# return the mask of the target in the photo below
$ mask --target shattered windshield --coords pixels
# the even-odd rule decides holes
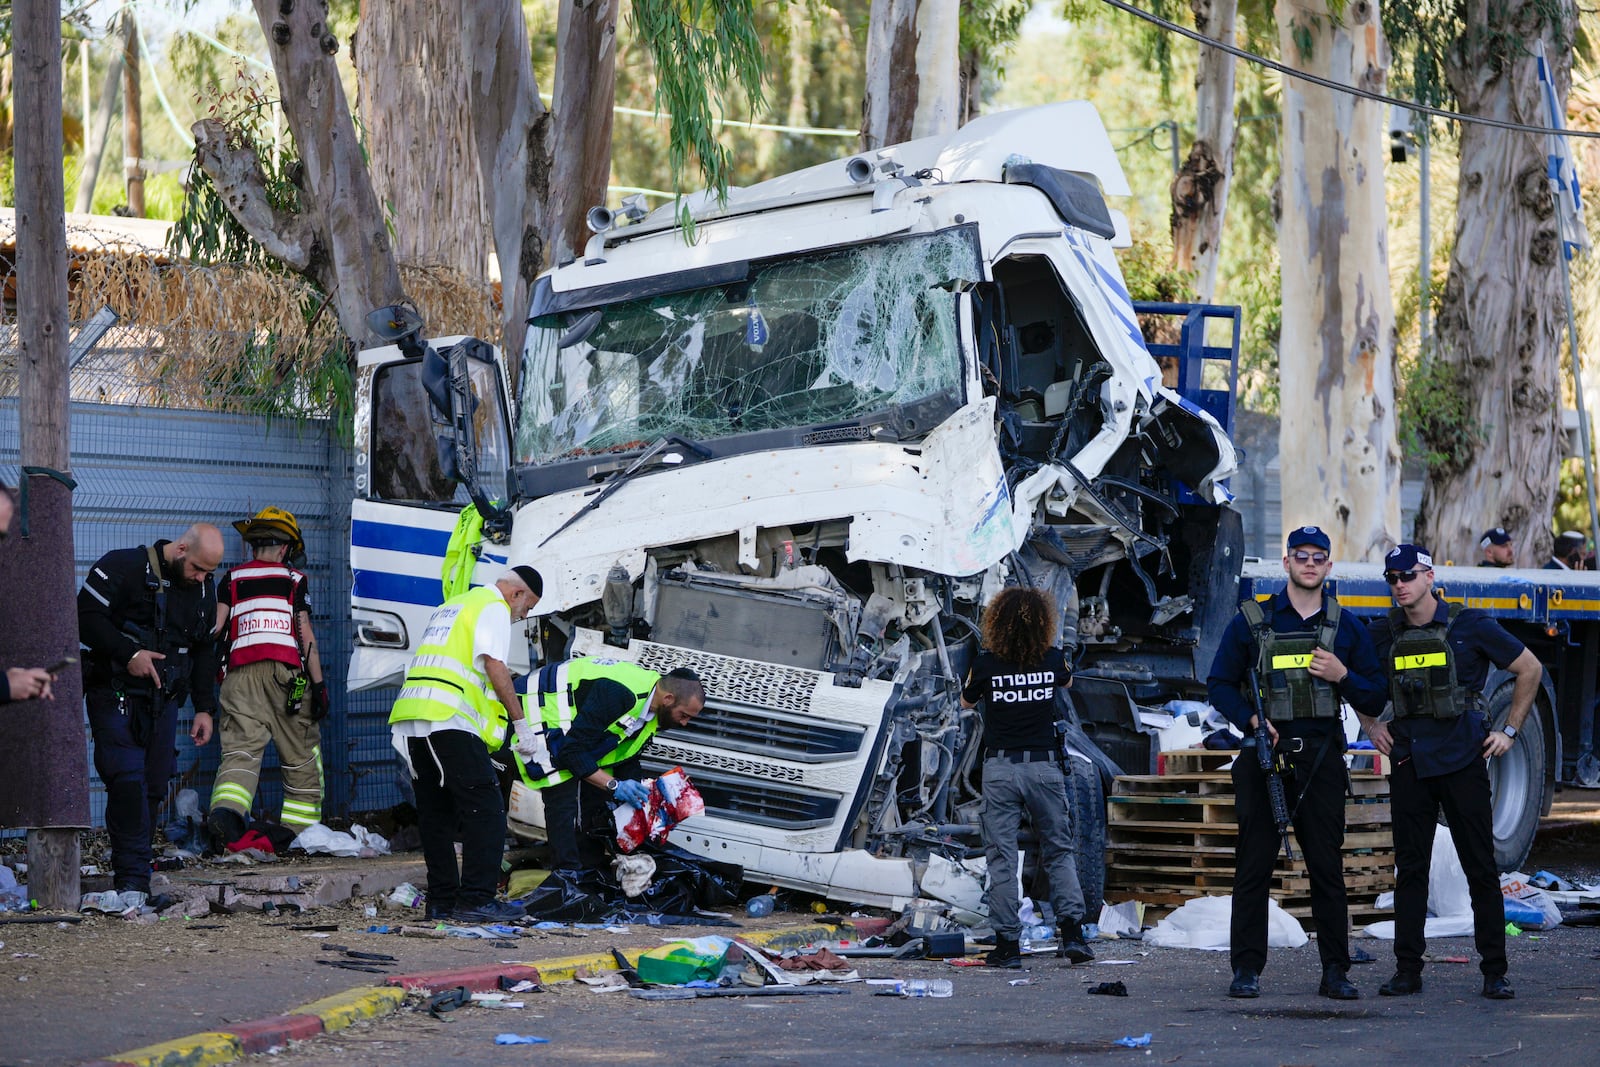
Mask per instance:
[[[548,316],[535,321],[528,335],[517,446],[520,462],[535,463],[640,445],[670,433],[701,441],[754,431],[834,423],[923,398],[961,384],[955,283],[980,280],[974,233],[968,227],[759,264],[740,282]]]

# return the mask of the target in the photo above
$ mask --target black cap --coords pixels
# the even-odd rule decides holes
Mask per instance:
[[[1505,545],[1511,543],[1512,537],[1509,532],[1502,527],[1497,526],[1486,531],[1479,540],[1480,547],[1485,549],[1491,545]]]
[[[520,565],[509,568],[511,572],[515,574],[537,596],[542,597],[543,589],[543,582],[541,574],[532,566],[524,565]]]
[[[1410,571],[1419,569],[1433,570],[1433,561],[1431,556],[1423,546],[1406,543],[1402,543],[1388,553],[1385,558],[1384,563],[1386,570],[1395,571]]]
[[[1325,551],[1331,551],[1331,542],[1327,534],[1318,527],[1314,526],[1304,526],[1289,532],[1286,543],[1286,550],[1291,550],[1297,547],[1309,546],[1319,548]]]

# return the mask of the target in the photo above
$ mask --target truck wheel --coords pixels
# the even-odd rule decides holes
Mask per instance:
[[[1103,789],[1099,769],[1084,759],[1069,755],[1067,761],[1070,768],[1068,787],[1074,825],[1076,866],[1085,906],[1085,922],[1097,922],[1102,908],[1105,877],[1105,806]]]
[[[1546,738],[1543,719],[1546,713],[1541,699],[1536,699],[1510,750],[1488,765],[1492,793],[1495,858],[1499,872],[1518,871],[1529,854],[1542,812],[1548,784]],[[1512,686],[1506,683],[1497,690],[1490,701],[1489,714],[1494,730],[1504,724],[1509,710]]]

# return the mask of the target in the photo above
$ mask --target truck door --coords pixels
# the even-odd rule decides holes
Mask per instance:
[[[355,491],[351,519],[352,612],[356,631],[348,684],[353,691],[400,683],[428,618],[444,598],[441,577],[446,550],[461,512],[470,501],[467,489],[446,470],[451,458],[440,441],[441,427],[423,382],[423,360],[403,353],[396,345],[362,351],[358,363],[354,435]],[[442,338],[431,343],[440,352],[462,343],[474,407],[472,414],[479,483],[493,499],[506,500],[511,443],[507,383],[495,349],[472,338]],[[484,541],[471,584],[491,582],[506,563],[505,547]],[[511,667],[527,670],[526,642],[513,641]]]

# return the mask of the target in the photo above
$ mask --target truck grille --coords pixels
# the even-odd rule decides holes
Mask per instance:
[[[756,780],[723,776],[691,765],[685,768],[705,802],[706,814],[739,822],[791,829],[806,829],[825,825],[833,820],[839,808],[840,798],[836,795],[799,792]],[[670,768],[674,764],[662,764],[648,758],[642,761],[646,775],[656,775]]]
[[[662,674],[686,666],[700,676],[709,700],[803,714],[809,711],[813,693],[823,676],[818,672],[742,659],[651,642],[635,642],[640,665]]]
[[[764,709],[743,709],[709,703],[688,726],[662,731],[661,737],[677,737],[685,742],[799,762],[821,762],[854,756],[864,743],[865,729],[812,719],[798,720],[779,716]]]

